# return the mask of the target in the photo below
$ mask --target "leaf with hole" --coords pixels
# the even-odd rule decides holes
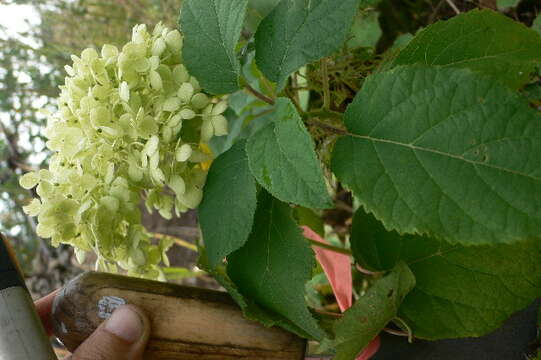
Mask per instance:
[[[366,209],[372,213],[390,229],[403,233],[430,234],[454,243],[473,244],[513,243],[539,237],[541,233],[541,120],[539,113],[529,107],[520,96],[502,85],[468,70],[419,66],[407,66],[376,74],[368,78],[345,114],[345,122],[350,134],[339,139],[335,146],[332,157],[332,169],[342,183],[351,189]]]

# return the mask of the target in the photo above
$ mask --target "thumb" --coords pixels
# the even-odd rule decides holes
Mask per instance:
[[[125,305],[116,309],[108,320],[100,325],[88,339],[80,345],[69,359],[72,360],[137,360],[142,359],[150,331],[150,323],[146,315],[138,308],[132,305]]]

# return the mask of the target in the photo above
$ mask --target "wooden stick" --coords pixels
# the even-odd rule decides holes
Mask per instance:
[[[279,328],[267,328],[256,322],[245,319],[237,305],[226,293],[102,273],[86,273],[70,282],[56,297],[53,307],[53,322],[57,336],[70,350],[74,350],[119,306],[127,303],[139,306],[148,314],[152,325],[150,341],[144,358],[156,360],[176,359],[191,360],[231,360],[235,359],[284,360],[299,360],[304,358],[306,341]]]

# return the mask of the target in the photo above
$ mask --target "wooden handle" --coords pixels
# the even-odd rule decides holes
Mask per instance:
[[[144,359],[173,360],[228,360],[233,359],[284,360],[299,360],[304,358],[306,341],[279,328],[267,328],[255,322],[245,319],[237,306],[227,293],[108,274],[88,272],[74,279],[59,292],[53,306],[53,321],[55,333],[70,351],[76,349],[113,311],[117,307],[124,304],[133,304],[142,308],[149,316],[152,327],[150,339]]]

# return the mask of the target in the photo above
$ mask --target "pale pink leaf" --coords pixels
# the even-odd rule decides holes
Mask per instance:
[[[331,250],[316,246],[313,246],[317,259],[321,265],[330,283],[336,298],[338,304],[342,312],[344,311],[352,305],[352,279],[350,258],[348,255],[335,252]],[[307,226],[303,226],[303,235],[307,238],[321,243],[330,244]]]
[[[376,354],[380,347],[381,342],[379,336],[378,336],[372,340],[366,348],[364,348],[360,355],[355,359],[357,360],[369,360],[373,356]]]
[[[350,259],[348,255],[335,252],[331,250],[316,246],[313,246],[317,259],[321,265],[330,283],[341,311],[343,312],[352,306],[352,279]],[[376,336],[370,343],[361,353],[356,360],[368,360],[376,354],[380,346],[380,337]],[[326,240],[307,226],[302,226],[304,237],[324,244],[329,244]]]

